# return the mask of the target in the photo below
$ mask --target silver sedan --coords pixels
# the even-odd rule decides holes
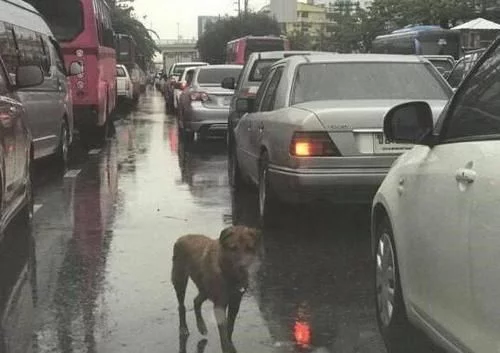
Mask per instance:
[[[247,112],[235,128],[235,146],[229,155],[232,160],[231,183],[235,186],[248,182],[258,185],[260,217],[264,222],[277,200],[297,203],[323,199],[336,202],[370,203],[374,195],[397,156],[414,146],[389,143],[383,133],[383,118],[392,107],[408,100],[426,101],[432,108],[436,120],[452,94],[452,89],[431,63],[425,59],[413,56],[362,54],[340,54],[333,56],[295,56],[275,63],[269,71],[259,90],[255,99],[240,98],[236,104],[239,112]]]
[[[229,113],[229,109],[234,90],[222,88],[221,84],[224,79],[229,77],[237,79],[243,67],[242,65],[214,65],[197,68],[191,76],[187,78],[186,83],[187,87],[183,91],[180,96],[179,105],[179,125],[180,131],[187,140],[193,139],[194,133],[203,134],[213,133],[214,134],[227,132],[227,121]]]

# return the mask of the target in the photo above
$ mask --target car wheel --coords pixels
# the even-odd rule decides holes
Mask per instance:
[[[70,140],[70,136],[69,127],[66,121],[67,120],[63,120],[60,137],[59,145],[56,154],[56,161],[59,169],[65,170],[67,167],[69,159]]]
[[[392,227],[386,217],[378,226],[376,232],[375,277],[376,312],[378,324],[387,349],[388,353],[405,352],[430,352],[432,349],[432,344],[426,337],[409,322],[406,312],[403,297],[396,251]]]
[[[274,212],[276,208],[276,198],[273,193],[269,186],[269,158],[267,152],[263,152],[259,166],[258,198],[259,206],[259,216],[260,222],[262,226],[268,225],[272,225],[273,217],[275,216]]]
[[[243,185],[244,187],[244,182],[239,165],[237,158],[236,151],[232,149],[228,157],[228,167],[229,175],[228,175],[230,186],[234,188],[235,189],[240,189]]]

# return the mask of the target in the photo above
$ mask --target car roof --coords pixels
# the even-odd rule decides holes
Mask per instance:
[[[243,67],[243,65],[228,64],[222,64],[218,65],[210,65],[201,67],[197,67],[200,71],[203,70],[216,68],[214,69],[232,69],[230,68],[238,69],[242,69]]]
[[[353,63],[385,62],[396,63],[424,63],[428,61],[416,55],[405,55],[383,54],[336,54],[334,55],[313,55],[293,56],[282,60],[274,65],[285,61],[297,63],[346,63],[344,62]]]
[[[197,65],[208,65],[208,63],[204,62],[177,62],[179,63],[175,63],[174,66],[180,66]]]
[[[296,51],[290,50],[292,51],[280,51],[258,52],[253,52],[249,58],[249,61],[255,58],[262,60],[269,59],[281,59],[288,55],[324,55],[335,54],[337,53],[310,51]]]
[[[32,5],[20,0],[4,0],[0,2],[0,21],[1,21],[19,26],[35,32],[42,33],[52,37],[54,37],[48,25],[40,14]]]

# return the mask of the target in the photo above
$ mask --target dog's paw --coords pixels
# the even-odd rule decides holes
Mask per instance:
[[[199,331],[201,335],[206,336],[208,332],[206,325],[204,321],[199,321],[201,322],[197,322],[197,326]]]
[[[182,336],[189,336],[190,334],[188,327],[179,327],[179,335]]]

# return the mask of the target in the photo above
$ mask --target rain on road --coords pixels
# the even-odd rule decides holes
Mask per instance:
[[[247,191],[232,195],[227,178],[227,160],[224,140],[200,141],[186,148],[178,139],[175,118],[165,114],[163,98],[152,89],[143,97],[136,109],[123,115],[116,123],[117,135],[105,148],[80,155],[64,178],[43,164],[37,167],[35,218],[32,229],[11,231],[17,236],[7,235],[0,249],[1,268],[0,299],[6,321],[6,341],[19,348],[33,337],[33,352],[86,352],[93,353],[182,352],[178,331],[177,303],[170,281],[172,246],[178,237],[187,233],[201,233],[216,238],[223,228],[231,224],[257,225],[257,202],[255,192]],[[385,352],[375,323],[370,261],[369,209],[337,207],[329,205],[309,205],[289,208],[277,215],[277,226],[264,231],[265,250],[249,294],[244,297],[233,337],[238,352]],[[196,291],[190,282],[186,299],[191,334],[186,344],[186,352],[220,352],[220,345],[211,303],[206,302],[202,309],[210,331],[206,341],[197,333],[192,305]]]

